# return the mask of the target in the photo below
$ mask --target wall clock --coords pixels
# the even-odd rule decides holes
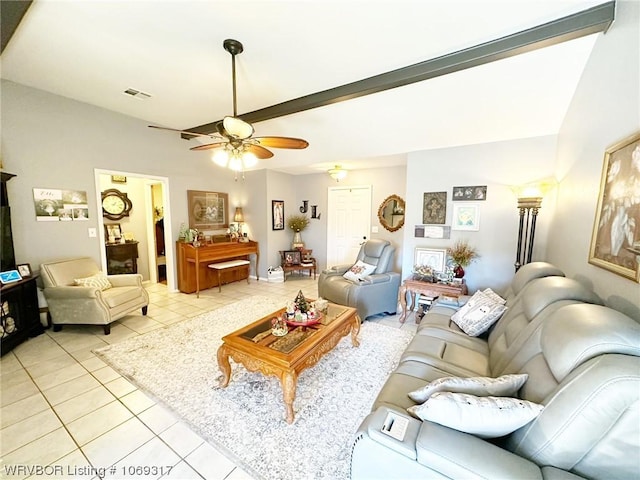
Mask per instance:
[[[111,220],[118,220],[126,216],[128,216],[132,208],[132,203],[127,194],[115,189],[108,189],[102,192],[102,202],[103,216]]]

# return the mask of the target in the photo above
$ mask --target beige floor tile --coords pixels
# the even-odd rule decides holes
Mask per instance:
[[[83,445],[132,418],[133,414],[118,401],[114,401],[101,407],[74,421],[67,424],[67,428],[72,436],[81,447]]]
[[[202,438],[192,431],[188,426],[181,422],[178,422],[159,435],[163,440],[183,458],[192,452],[204,442]]]
[[[155,437],[134,451],[115,465],[116,469],[116,475],[111,475],[112,468],[105,478],[109,479],[152,478],[159,478],[182,460],[180,457],[158,438]]]
[[[33,379],[39,378],[51,373],[56,372],[64,368],[77,364],[76,360],[66,352],[62,351],[62,354],[54,358],[45,361],[32,364],[26,367],[26,369]]]
[[[7,382],[7,386],[3,383],[1,387],[0,406],[3,407],[18,401],[39,393],[39,390],[31,379],[27,377],[25,380],[24,378],[19,382]],[[15,374],[17,375],[21,372],[19,371]]]
[[[237,467],[224,479],[227,480],[253,480],[254,478],[246,472],[239,467]]]
[[[24,366],[28,366],[39,362],[43,362],[52,358],[59,356],[65,352],[58,344],[47,335],[43,334],[28,340],[15,348],[13,352]]]
[[[40,377],[34,378],[34,381],[41,390],[46,390],[88,373],[80,364],[76,363],[62,368],[58,370],[47,374]]]
[[[131,411],[136,415],[142,412],[151,407],[155,404],[155,401],[150,398],[141,391],[140,390],[136,390],[120,398],[120,401]]]
[[[75,397],[76,396],[98,387],[101,385],[90,373],[85,373],[85,374],[69,381],[43,391],[43,394],[52,405],[56,405]]]
[[[0,431],[1,445],[1,451],[6,454],[11,452],[63,426],[57,416],[49,409],[47,409],[4,428]]]
[[[53,468],[47,476],[47,480],[69,480],[88,479],[97,473],[82,453],[80,449],[77,449],[72,452],[57,460],[49,466]],[[28,480],[43,480],[41,476],[33,476]]]
[[[91,372],[94,377],[103,384],[108,383],[118,378],[120,378],[120,374],[110,366],[106,366],[92,372]]]
[[[43,466],[53,463],[77,449],[77,446],[64,428],[58,428],[52,432],[35,440],[8,454],[4,455],[0,461],[1,468],[4,472],[4,466],[21,464],[34,466],[38,465]],[[10,478],[18,478],[16,477],[7,477]]]
[[[223,480],[230,474],[235,467],[234,463],[213,447],[207,443],[204,443],[192,453],[185,458],[186,462],[207,480]]]
[[[105,387],[101,386],[93,389],[55,406],[54,409],[64,423],[67,424],[115,400],[115,398]]]
[[[161,477],[164,480],[201,480],[204,478],[200,475],[184,461],[182,461],[172,468],[169,473]]]
[[[150,428],[154,433],[159,434],[163,432],[178,422],[178,419],[169,410],[158,404],[156,404],[139,414],[138,418]]]
[[[95,356],[91,358],[81,362],[81,364],[84,368],[90,372],[92,372],[99,369],[103,368],[108,365],[107,364],[99,358]]]
[[[23,368],[17,358],[13,353],[14,352],[9,352],[0,358],[0,379],[4,375]]]
[[[112,392],[115,396],[119,398],[130,393],[135,390],[136,390],[136,386],[123,377],[120,377],[116,379],[106,383],[104,385],[108,390]]]
[[[4,428],[8,426],[19,422],[30,416],[49,409],[50,407],[42,394],[38,393],[1,408],[0,411],[0,428]]]
[[[83,446],[82,450],[94,467],[108,467],[120,461],[143,444],[150,440],[155,435],[144,424],[134,417],[122,424]]]

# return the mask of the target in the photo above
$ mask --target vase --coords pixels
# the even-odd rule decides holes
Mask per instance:
[[[465,272],[462,266],[458,264],[459,265],[456,265],[453,271],[455,279],[456,278],[463,278],[465,274]]]
[[[292,244],[292,249],[295,249],[304,248],[304,243],[302,240],[300,231],[296,231],[294,234]]]

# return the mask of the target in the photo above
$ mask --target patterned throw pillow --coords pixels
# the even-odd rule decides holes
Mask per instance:
[[[511,433],[536,418],[543,409],[542,405],[515,398],[503,397],[479,397],[462,393],[440,392],[434,394],[423,404],[410,407],[406,410],[413,416],[464,432],[476,435],[483,438],[491,438],[500,437]]]
[[[74,283],[78,286],[93,287],[98,288],[103,291],[113,287],[112,285],[104,274],[101,272],[89,277],[81,278],[74,279]]]
[[[358,283],[375,271],[376,266],[364,263],[359,259],[343,276],[343,277],[356,283]]]
[[[452,316],[451,320],[459,326],[464,332],[470,336],[477,336],[483,333],[491,327],[504,313],[508,309],[505,306],[495,302],[481,291],[477,291],[468,301],[465,305]]]
[[[481,292],[490,298],[496,303],[498,303],[502,305],[506,304],[506,300],[493,291],[491,288],[487,288]]]
[[[411,399],[418,403],[423,403],[434,394],[438,392],[445,392],[464,393],[479,396],[514,396],[528,379],[528,374],[507,374],[497,378],[485,377],[446,377],[440,378],[427,384],[423,387],[408,394]]]

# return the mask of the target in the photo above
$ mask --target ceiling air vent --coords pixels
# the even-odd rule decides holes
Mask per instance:
[[[151,98],[151,95],[147,93],[131,88],[129,88],[124,91],[125,95],[126,94],[136,98],[144,100],[145,99]]]

